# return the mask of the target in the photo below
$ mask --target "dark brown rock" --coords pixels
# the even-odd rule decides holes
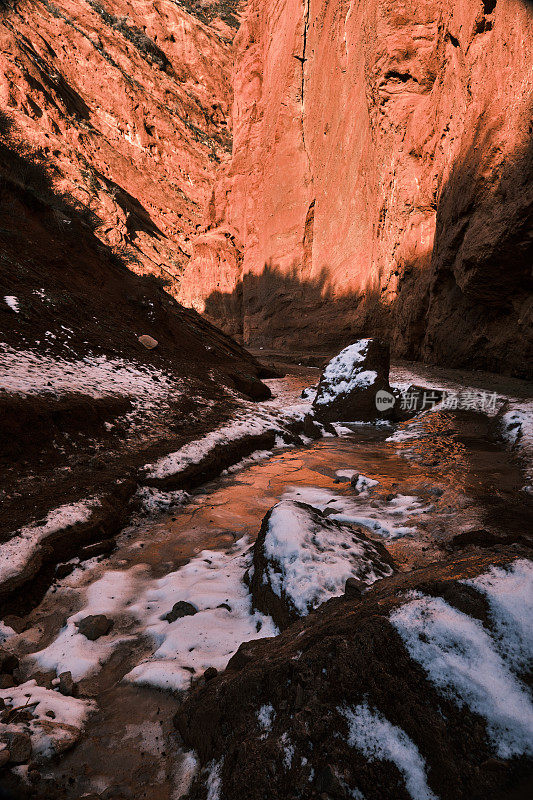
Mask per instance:
[[[107,635],[113,627],[114,621],[102,614],[97,615],[91,615],[75,623],[79,632],[89,640],[94,641],[103,636]]]
[[[198,608],[192,604],[185,601],[177,601],[172,608],[163,618],[164,619],[171,623],[182,617],[195,615],[198,611]]]
[[[22,764],[27,762],[30,760],[32,753],[31,737],[27,734],[22,732],[7,732],[6,737],[10,755],[10,762],[14,764]]]
[[[76,685],[73,680],[70,670],[62,673],[58,676],[59,680],[58,688],[60,693],[66,696],[74,696],[76,693]]]
[[[380,418],[391,418],[395,401],[389,382],[390,352],[388,343],[375,338],[359,340],[342,351],[329,362],[321,376],[316,397],[313,403],[314,414],[319,421],[331,422],[340,421],[370,421]]]
[[[234,373],[231,377],[238,392],[244,394],[251,399],[255,401],[262,401],[270,399],[272,396],[271,389],[254,375],[241,373]]]

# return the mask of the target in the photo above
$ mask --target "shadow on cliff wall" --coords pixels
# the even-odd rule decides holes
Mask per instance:
[[[19,196],[26,208],[38,212],[46,212],[48,216],[48,226],[57,233],[65,232],[71,223],[79,223],[89,234],[93,234],[102,221],[94,212],[78,201],[70,193],[59,191],[54,182],[62,177],[60,172],[41,150],[31,148],[20,136],[14,123],[6,113],[0,110],[0,175],[4,193],[8,190]],[[97,239],[95,246],[113,262],[120,266],[127,266],[138,261],[133,250],[127,247],[113,249]],[[20,230],[21,219],[11,214],[9,203],[1,209],[4,220],[1,231],[5,235],[11,228],[15,231]]]
[[[502,165],[494,162],[498,138],[498,120],[490,122],[490,115],[481,115],[468,147],[454,165],[439,197],[435,240],[431,262],[430,297],[422,355],[431,360],[509,373],[522,377],[531,377],[533,356],[532,326],[533,206],[533,123],[533,106],[523,112],[524,129],[516,134],[521,142]]]
[[[379,287],[371,287],[362,293],[352,292],[340,294],[332,289],[327,266],[314,278],[301,278],[296,264],[288,271],[282,271],[272,263],[267,263],[260,274],[246,274],[237,284],[232,293],[213,291],[205,301],[205,315],[227,332],[242,339],[248,344],[271,347],[283,350],[330,352],[351,342],[358,336],[379,335],[392,339],[393,350],[398,357],[417,358],[426,328],[421,324],[427,304],[428,276],[416,271],[406,271],[402,284],[413,286],[408,304],[402,303],[403,328],[394,330],[394,319],[398,314],[398,301],[388,306],[381,298]]]
[[[498,139],[497,123],[490,126],[482,117],[468,147],[454,165],[440,195],[437,212],[437,229],[432,252],[420,254],[412,262],[397,266],[398,288],[394,302],[386,303],[378,286],[363,294],[351,293],[340,295],[332,291],[326,266],[315,278],[303,278],[298,264],[282,272],[274,263],[266,263],[261,273],[244,275],[232,293],[214,292],[205,301],[205,313],[210,320],[246,343],[300,352],[337,350],[359,336],[376,335],[388,337],[395,357],[424,360],[449,366],[502,372],[520,377],[531,377],[532,352],[531,331],[531,267],[533,260],[533,123],[511,158],[491,171],[490,166]]]

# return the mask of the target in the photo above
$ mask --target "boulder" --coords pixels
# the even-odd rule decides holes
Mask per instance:
[[[358,529],[327,517],[321,512],[306,504],[290,500],[282,500],[268,512],[264,519],[254,548],[253,569],[250,585],[254,606],[273,618],[278,627],[284,628],[297,619],[306,615],[332,597],[344,595],[347,579],[354,578],[365,587],[393,573],[393,562],[389,554],[381,544],[372,542]]]
[[[65,696],[74,696],[76,690],[76,686],[73,680],[70,670],[62,673],[58,676],[59,680],[58,688],[60,693]]]
[[[316,418],[322,422],[347,421],[372,421],[378,418],[391,418],[395,401],[389,382],[390,352],[388,343],[376,338],[358,340],[344,349],[329,362],[322,373],[313,407]]]
[[[14,670],[18,667],[19,661],[17,657],[4,648],[0,647],[0,673],[8,673],[12,674]]]
[[[271,391],[267,385],[253,375],[242,373],[234,373],[229,377],[233,380],[236,390],[240,393],[245,395],[254,401],[262,401],[270,399],[272,395]]]
[[[158,346],[158,341],[152,337],[148,335],[142,335],[138,337],[139,344],[140,342],[145,348],[151,350]]]
[[[16,731],[7,733],[7,744],[10,756],[10,762],[14,764],[22,764],[27,762],[30,760],[32,753],[32,749],[31,738],[27,733]]]

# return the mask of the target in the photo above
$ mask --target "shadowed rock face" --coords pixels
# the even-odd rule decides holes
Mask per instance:
[[[532,67],[533,9],[526,0],[465,0],[452,4],[439,0],[371,0],[366,3],[284,0],[276,5],[249,0],[236,42],[233,162],[221,174],[206,211],[207,227],[195,241],[179,296],[246,341],[280,347],[338,348],[363,334],[391,336],[393,354],[526,376],[531,344],[530,268],[532,259],[532,202],[531,97],[526,78]]]

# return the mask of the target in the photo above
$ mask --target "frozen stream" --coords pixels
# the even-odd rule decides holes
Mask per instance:
[[[256,461],[252,460],[187,496],[183,503],[155,516],[141,517],[120,536],[112,556],[87,562],[53,586],[27,620],[27,629],[13,638],[29,675],[39,672],[43,680],[69,670],[79,687],[79,697],[96,703],[80,742],[55,766],[43,765],[42,776],[70,776],[71,798],[117,786],[147,800],[179,798],[191,760],[180,751],[171,722],[182,690],[200,677],[209,665],[221,670],[243,640],[277,634],[271,619],[253,610],[242,577],[250,561],[249,551],[267,511],[284,496],[311,504],[335,518],[360,526],[368,536],[384,543],[402,572],[437,560],[451,538],[464,531],[528,524],[520,493],[524,478],[507,452],[490,438],[488,421],[475,413],[458,417],[448,412],[433,412],[411,430],[413,436],[393,436],[391,426],[354,425],[351,433],[319,440],[303,448],[282,448]],[[76,621],[91,614],[105,614],[114,621],[110,633],[91,643],[77,631]],[[278,405],[296,401],[302,388],[317,379],[315,371],[275,382]],[[164,617],[179,600],[197,605],[200,613],[170,622]]]

